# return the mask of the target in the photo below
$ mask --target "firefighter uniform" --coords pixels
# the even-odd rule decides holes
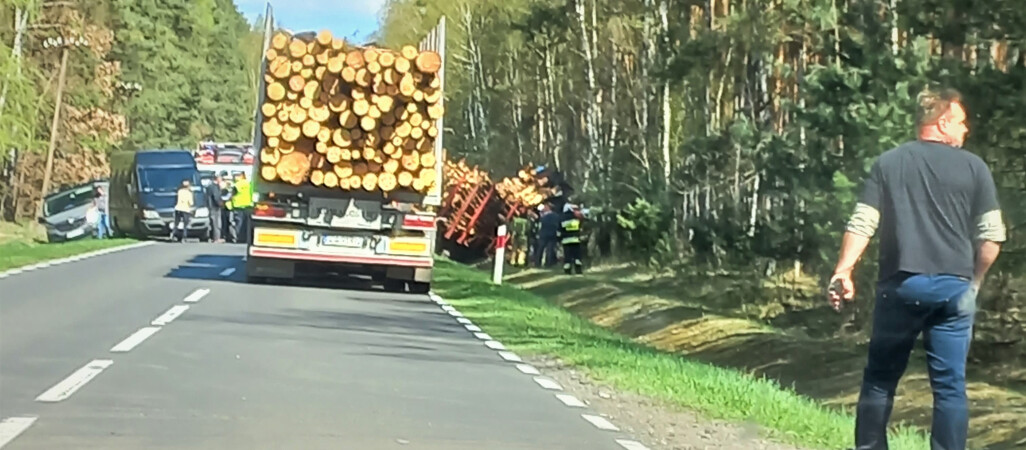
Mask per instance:
[[[563,213],[563,219],[560,225],[560,235],[561,243],[563,247],[564,261],[563,269],[566,274],[570,274],[575,273],[579,274],[583,273],[581,226],[582,221],[578,212],[568,204]]]

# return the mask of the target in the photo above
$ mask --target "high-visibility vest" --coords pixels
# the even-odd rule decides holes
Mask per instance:
[[[252,195],[252,190],[250,182],[246,179],[240,179],[235,184],[236,192],[232,199],[232,205],[233,209],[249,208],[253,206]]]
[[[571,214],[567,214],[565,220],[561,222],[561,228],[560,232],[562,244],[572,244],[581,242],[580,234],[581,228],[581,220]]]

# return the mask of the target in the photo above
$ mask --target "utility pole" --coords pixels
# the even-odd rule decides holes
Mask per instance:
[[[68,39],[60,37],[54,39],[47,39],[43,47],[61,47],[61,57],[53,118],[44,174],[40,201],[37,207],[37,216],[41,216],[44,204],[43,200],[49,191],[52,177],[53,159],[59,131],[60,112],[62,108],[63,92],[65,86],[67,63],[69,55],[69,47],[83,46],[88,45],[88,41],[79,37]]]

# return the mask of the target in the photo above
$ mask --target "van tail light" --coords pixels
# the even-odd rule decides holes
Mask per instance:
[[[284,218],[287,214],[285,208],[274,204],[262,202],[255,205],[253,215],[257,217],[263,217]]]
[[[434,217],[430,216],[404,215],[402,226],[405,229],[418,229],[427,230],[434,229],[435,227]]]

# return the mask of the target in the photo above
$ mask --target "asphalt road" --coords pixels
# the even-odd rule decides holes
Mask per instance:
[[[215,449],[570,449],[591,450],[640,448],[616,442],[629,436],[593,425],[590,409],[568,406],[549,389],[502,357],[426,296],[385,293],[379,290],[245,284],[242,275],[242,247],[221,245],[161,243],[0,278],[0,446],[4,449],[139,449],[162,448]]]

